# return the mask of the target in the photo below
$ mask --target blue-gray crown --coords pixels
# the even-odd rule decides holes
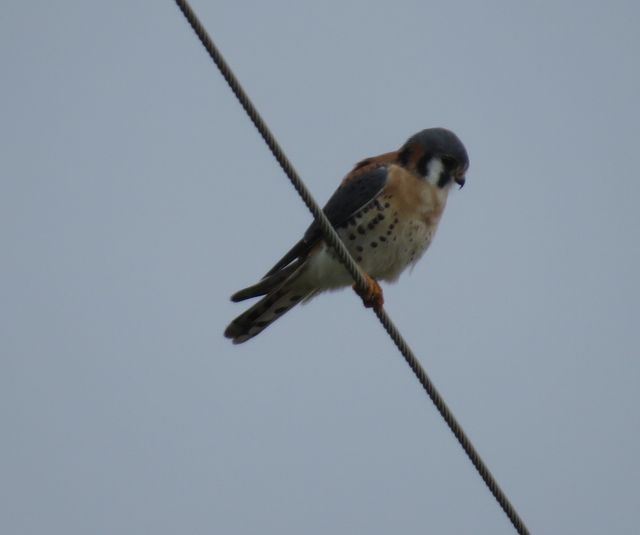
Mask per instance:
[[[462,167],[467,168],[469,164],[469,160],[467,152],[464,146],[458,137],[452,132],[444,128],[429,128],[421,131],[411,136],[403,146],[403,148],[413,147],[417,147],[424,153],[430,154],[432,156],[444,156],[452,158]]]

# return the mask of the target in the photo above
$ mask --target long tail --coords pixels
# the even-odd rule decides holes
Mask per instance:
[[[224,333],[225,337],[232,339],[234,344],[240,344],[254,337],[312,293],[314,289],[303,287],[294,280],[287,280],[284,284],[274,289],[263,298],[229,324]]]
[[[273,291],[282,285],[287,279],[291,279],[293,274],[298,270],[302,262],[297,259],[295,262],[273,273],[267,275],[257,283],[249,287],[242,289],[231,296],[232,302],[237,302],[259,296],[266,295]]]

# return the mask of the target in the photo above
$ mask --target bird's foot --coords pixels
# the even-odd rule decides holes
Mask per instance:
[[[384,301],[383,293],[382,289],[376,280],[364,272],[367,285],[366,289],[363,291],[358,288],[356,284],[352,285],[354,290],[361,298],[365,307],[370,308],[378,309],[382,308]]]

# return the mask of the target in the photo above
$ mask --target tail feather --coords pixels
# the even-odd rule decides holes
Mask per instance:
[[[267,294],[275,289],[279,286],[297,270],[300,265],[299,260],[283,268],[276,272],[267,275],[257,283],[244,289],[240,290],[231,296],[232,302],[237,302]]]
[[[242,314],[236,318],[229,324],[224,333],[225,337],[232,339],[234,344],[240,344],[254,337],[308,296],[313,290],[309,288],[301,288],[287,282],[267,295]]]

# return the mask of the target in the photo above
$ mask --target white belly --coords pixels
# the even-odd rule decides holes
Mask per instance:
[[[415,218],[403,220],[396,215],[391,207],[384,209],[371,209],[364,213],[352,223],[338,230],[350,253],[364,271],[376,279],[390,281],[396,280],[404,269],[416,262],[424,253],[432,241],[437,225],[433,224],[429,225],[422,219]],[[304,280],[311,286],[320,290],[336,288],[352,284],[351,277],[329,248],[324,243],[319,252],[310,258],[305,268]]]

